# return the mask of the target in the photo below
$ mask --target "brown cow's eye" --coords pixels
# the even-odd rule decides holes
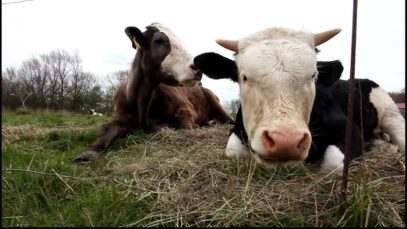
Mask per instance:
[[[163,38],[159,38],[154,41],[159,44],[160,44],[164,43],[164,39]]]

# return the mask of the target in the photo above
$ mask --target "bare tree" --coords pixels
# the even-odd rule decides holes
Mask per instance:
[[[29,101],[26,102],[33,107],[45,107],[45,94],[47,79],[46,74],[47,76],[47,69],[44,69],[41,60],[35,58],[31,58],[23,62],[22,66],[19,71],[19,80],[21,83],[21,93],[30,93]]]
[[[47,79],[48,87],[47,86],[46,101],[47,107],[50,108],[57,109],[58,103],[57,104],[57,100],[58,82],[57,84],[58,79],[57,72],[56,72],[54,67],[53,66],[53,60],[49,54],[40,55],[44,65],[44,69],[48,69],[48,74],[46,75]]]
[[[397,103],[405,103],[405,88],[402,89],[398,92],[390,92],[389,94],[393,100]]]
[[[111,90],[116,91],[118,86],[126,79],[129,73],[129,71],[127,70],[119,70],[107,75],[107,77],[106,78],[111,88]]]
[[[71,108],[75,111],[79,111],[81,107],[80,105],[81,103],[81,99],[84,73],[83,72],[81,63],[82,61],[78,54],[79,53],[75,53],[70,63],[71,75],[71,79],[68,93],[72,99],[71,102]]]
[[[25,103],[27,99],[31,96],[31,92],[29,92],[25,94],[25,97],[21,97],[18,95],[17,95],[13,93],[9,95],[14,96],[15,96],[19,98],[22,104],[22,108],[25,110],[27,110]]]
[[[17,81],[17,70],[13,67],[9,68],[5,68],[7,69],[2,73],[2,106],[9,107],[17,107],[17,100],[16,102],[17,97],[11,96],[9,95],[11,94],[15,91],[16,91],[17,84],[16,79]]]
[[[96,109],[112,112],[112,100],[113,94],[118,86],[127,76],[128,72],[123,70],[115,72],[108,76],[109,87],[106,89],[102,89],[101,84],[97,83],[95,75],[89,72],[84,72],[82,66],[82,61],[78,53],[70,54],[64,50],[56,50],[46,54],[40,55],[40,58],[30,58],[24,61],[19,69],[9,68],[2,72],[2,106],[9,108],[15,108],[22,105],[25,110],[27,107],[38,108],[67,109],[74,111],[80,111],[91,106]]]
[[[239,100],[237,99],[233,99],[235,100],[228,101],[227,100],[224,104],[225,109],[229,112],[231,113],[235,113],[236,114],[239,108],[240,104]]]
[[[65,94],[68,82],[67,83],[67,78],[70,70],[69,67],[72,57],[64,50],[59,50],[55,51],[51,51],[50,56],[53,61],[53,71],[57,73],[56,74],[58,78],[57,85],[58,83],[58,105],[59,109],[64,109],[64,94]]]

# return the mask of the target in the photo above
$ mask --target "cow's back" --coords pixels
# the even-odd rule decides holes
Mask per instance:
[[[378,114],[376,109],[374,105],[370,102],[369,97],[373,89],[380,86],[376,83],[368,79],[355,79],[354,99],[353,114],[353,120],[358,126],[362,128],[361,113],[362,112],[363,121],[364,139],[369,139],[373,137],[374,130],[378,125]],[[332,97],[335,101],[341,108],[344,113],[347,114],[348,100],[348,80],[338,80],[330,89]]]

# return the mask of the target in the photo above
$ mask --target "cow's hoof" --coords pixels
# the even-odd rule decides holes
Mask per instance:
[[[84,152],[83,152],[77,156],[73,159],[73,162],[79,163],[82,162],[86,162],[98,156],[98,153],[95,151],[86,151]]]

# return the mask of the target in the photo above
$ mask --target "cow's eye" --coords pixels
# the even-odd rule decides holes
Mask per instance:
[[[160,44],[164,43],[164,39],[163,38],[159,38],[154,41],[159,44]]]
[[[242,79],[243,79],[244,82],[247,81],[247,76],[243,75]]]

